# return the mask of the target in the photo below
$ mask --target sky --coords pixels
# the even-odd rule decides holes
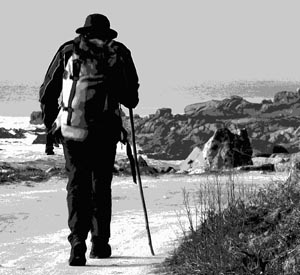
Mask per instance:
[[[160,106],[168,106],[169,101],[186,104],[191,100],[190,95],[180,91],[181,87],[196,86],[200,83],[207,81],[251,80],[271,79],[280,80],[299,80],[300,37],[299,32],[300,21],[299,10],[300,4],[299,0],[155,0],[148,1],[144,0],[87,0],[83,1],[59,0],[46,1],[42,0],[10,0],[1,2],[0,17],[1,45],[0,58],[1,80],[29,83],[41,84],[49,64],[60,45],[76,36],[75,30],[83,25],[87,15],[91,13],[101,13],[106,15],[111,23],[111,27],[119,33],[117,40],[125,44],[131,51],[140,78],[140,104],[142,108],[151,110]]]

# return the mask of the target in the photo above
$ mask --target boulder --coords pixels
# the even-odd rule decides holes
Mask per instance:
[[[252,159],[254,167],[255,166],[261,166],[267,164],[271,164],[275,165],[279,163],[290,163],[291,159],[291,157],[286,155],[281,155],[275,154],[268,157],[253,157]]]
[[[206,171],[207,167],[207,165],[204,159],[202,150],[198,147],[195,147],[191,153],[189,155],[180,165],[180,171],[183,172],[188,172],[197,171],[198,173],[202,173]]]
[[[129,162],[128,158],[121,158],[123,159],[119,159],[115,160],[114,169],[114,173],[120,174],[131,175],[132,171],[131,170],[130,162]],[[138,158],[139,169],[141,174],[146,175],[155,175],[159,173],[158,169],[154,168],[156,167],[149,166],[145,160],[140,156]]]
[[[211,138],[207,142],[204,146],[203,151],[203,156],[210,171],[211,170],[217,170],[228,169],[240,166],[248,165],[252,165],[252,150],[249,138],[246,129],[239,130],[237,134],[232,133],[231,131],[226,128],[222,128],[217,130]]]
[[[172,109],[170,108],[160,108],[162,109],[158,109],[155,114],[155,117],[160,117],[162,116],[167,117],[172,116]]]
[[[283,91],[276,93],[274,96],[274,103],[276,104],[280,103],[281,105],[282,103],[286,104],[297,101],[299,98],[299,93],[295,92],[287,91]]]
[[[32,124],[36,125],[43,124],[42,116],[42,112],[40,111],[33,111],[30,116],[30,124]]]
[[[232,96],[223,100],[213,100],[201,103],[193,104],[186,106],[184,110],[186,115],[197,117],[201,117],[222,118],[222,119],[226,118],[230,118],[245,117],[250,115],[254,115],[257,111],[261,109],[262,104],[258,103],[251,103],[239,96]]]
[[[218,107],[220,102],[220,100],[211,100],[209,101],[198,103],[187,105],[184,109],[184,113],[189,116],[197,114],[202,111],[208,109],[213,109]]]
[[[43,134],[37,134],[37,137],[35,139],[32,143],[33,144],[46,144],[46,133],[41,133]]]
[[[284,146],[280,145],[274,145],[273,150],[273,154],[280,154],[284,153],[282,154],[286,154],[290,153],[288,151]]]
[[[248,165],[239,167],[238,170],[241,171],[258,171],[273,172],[275,171],[275,167],[274,164],[268,163],[267,164],[263,164],[258,166]]]

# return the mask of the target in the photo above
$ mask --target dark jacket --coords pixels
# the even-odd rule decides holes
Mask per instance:
[[[39,91],[39,99],[41,106],[44,124],[49,130],[56,118],[59,111],[59,102],[58,102],[62,88],[63,75],[67,61],[71,56],[80,38],[78,37],[73,40],[64,43],[58,50],[50,64],[43,82]],[[124,70],[126,74],[128,84],[124,91],[120,91],[118,99],[120,103],[129,108],[135,108],[139,101],[138,94],[139,82],[138,77],[130,51],[126,46],[119,42],[114,41],[114,46],[117,53],[123,61]]]

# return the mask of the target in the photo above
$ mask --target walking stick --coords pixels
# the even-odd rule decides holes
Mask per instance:
[[[136,172],[138,181],[141,198],[144,212],[146,228],[148,236],[149,245],[150,247],[151,253],[154,257],[154,252],[152,244],[150,230],[149,225],[148,218],[145,201],[143,192],[141,179],[140,174],[139,166],[138,163],[136,146],[135,137],[134,125],[133,116],[133,112],[132,108],[129,108],[130,121],[131,123],[132,135],[133,151],[134,155]]]

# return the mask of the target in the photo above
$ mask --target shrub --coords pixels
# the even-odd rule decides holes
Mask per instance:
[[[178,248],[163,263],[162,269],[169,274],[286,274],[300,274],[300,183],[294,176],[294,180],[288,180],[284,182],[273,182],[265,188],[257,191],[244,192],[242,187],[240,191],[235,190],[237,186],[243,186],[243,184],[237,184],[231,180],[224,188],[218,179],[215,183],[214,190],[206,185],[206,193],[201,189],[198,194],[199,200],[203,205],[196,211],[197,215],[204,215],[201,224],[195,228],[191,214],[191,208],[189,196],[184,190],[183,194],[185,207],[190,224],[190,232],[184,232],[184,236]],[[228,202],[223,201],[225,196]]]

